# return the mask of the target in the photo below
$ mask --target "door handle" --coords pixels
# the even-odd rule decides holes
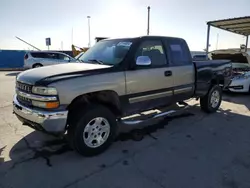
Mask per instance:
[[[172,76],[172,71],[165,71],[164,75],[167,77],[168,76]]]

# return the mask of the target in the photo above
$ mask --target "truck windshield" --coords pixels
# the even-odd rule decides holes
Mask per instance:
[[[127,53],[132,43],[131,40],[120,40],[117,39],[113,40],[105,40],[97,42],[95,45],[88,50],[80,57],[79,56],[79,60],[85,63],[92,63],[108,65],[114,65],[118,64],[123,60]]]

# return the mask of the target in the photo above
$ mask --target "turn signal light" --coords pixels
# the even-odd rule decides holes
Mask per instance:
[[[59,106],[59,102],[46,102],[46,108],[50,109],[55,108],[57,108]]]

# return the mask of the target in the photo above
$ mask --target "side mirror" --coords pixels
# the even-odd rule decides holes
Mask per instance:
[[[151,61],[149,57],[147,56],[138,56],[136,60],[136,65],[143,66],[147,66],[151,65]]]

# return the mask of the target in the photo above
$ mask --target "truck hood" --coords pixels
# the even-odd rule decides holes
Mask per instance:
[[[45,80],[57,79],[68,78],[76,76],[83,76],[87,74],[89,74],[87,75],[96,74],[100,72],[103,72],[104,69],[109,69],[113,66],[95,64],[85,63],[67,63],[65,64],[55,65],[42,67],[33,69],[27,70],[21,73],[17,76],[17,81],[32,85],[37,85],[40,81]]]

